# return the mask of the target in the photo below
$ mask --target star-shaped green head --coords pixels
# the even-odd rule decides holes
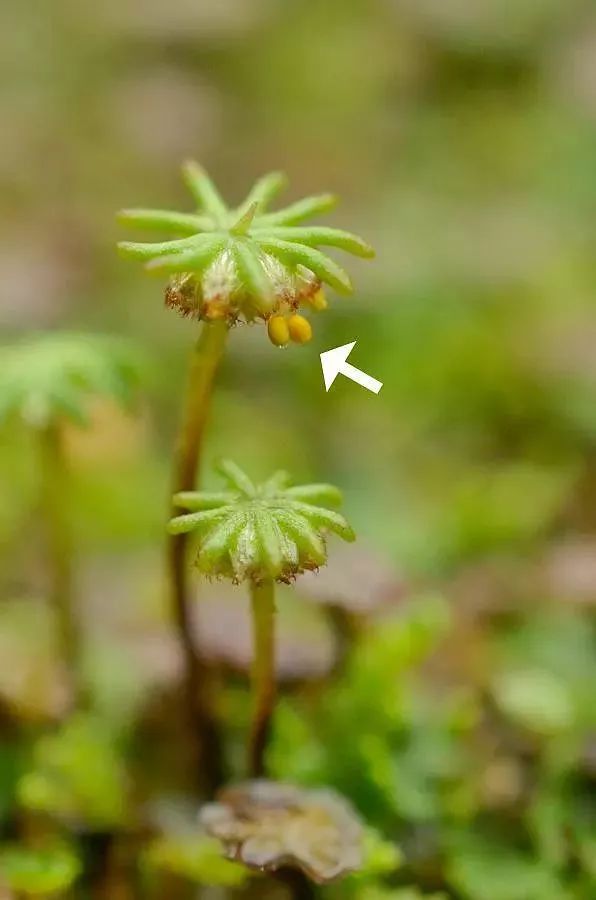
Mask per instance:
[[[258,486],[234,463],[225,460],[218,467],[229,488],[221,493],[199,492],[185,492],[175,495],[175,504],[191,512],[172,519],[169,524],[170,534],[197,532],[199,543],[196,565],[202,573],[209,576],[224,576],[236,582],[247,580],[257,583],[268,580],[287,582],[304,571],[316,569],[325,564],[327,559],[325,536],[331,531],[349,542],[355,539],[354,532],[343,516],[328,507],[337,507],[341,502],[341,495],[337,488],[327,484],[290,485],[290,479],[286,472],[278,472]]]
[[[301,343],[311,339],[309,322],[296,312],[302,307],[318,310],[327,307],[322,285],[329,285],[341,293],[351,293],[352,287],[348,274],[318,247],[329,246],[363,257],[374,256],[372,248],[358,236],[340,229],[300,224],[311,217],[329,210],[337,200],[330,194],[308,197],[278,211],[268,211],[269,204],[286,184],[285,176],[275,171],[258,180],[239,207],[229,208],[204,170],[194,162],[184,165],[183,175],[198,208],[195,213],[145,209],[128,209],[120,212],[119,221],[142,228],[168,233],[173,239],[146,243],[122,242],[118,245],[122,256],[143,261],[149,270],[167,274],[166,304],[187,316],[208,321],[225,318],[228,322],[266,320],[272,342],[281,346],[291,340]]]
[[[124,406],[130,406],[137,393],[144,366],[140,353],[128,341],[118,338],[62,332],[52,332],[28,337],[12,345],[0,349],[0,422],[12,415],[18,415],[32,427],[44,427],[56,418],[63,417],[81,425],[86,424],[89,401],[93,395],[107,396]]]

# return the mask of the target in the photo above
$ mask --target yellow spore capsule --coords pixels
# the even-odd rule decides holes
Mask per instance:
[[[267,324],[268,335],[271,342],[275,345],[279,347],[287,345],[290,339],[290,331],[288,321],[282,316],[276,315],[270,317]]]
[[[310,300],[310,304],[315,311],[322,311],[328,308],[328,304],[324,290],[321,287],[312,297]]]
[[[312,327],[307,319],[300,315],[292,315],[289,319],[287,325],[288,325],[289,335],[292,341],[302,344],[310,341],[312,337]]]

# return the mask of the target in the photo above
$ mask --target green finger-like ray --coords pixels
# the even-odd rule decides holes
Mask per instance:
[[[265,509],[255,512],[255,533],[261,564],[270,577],[275,578],[283,572],[284,562],[280,530],[274,518]]]
[[[306,558],[308,565],[322,566],[326,561],[326,548],[324,539],[304,516],[285,508],[275,510],[274,515],[279,525],[291,538],[295,543],[300,551]]]
[[[239,215],[229,229],[232,234],[236,236],[243,236],[247,234],[254,220],[258,207],[258,203],[254,202],[246,210]]]
[[[230,551],[230,560],[234,576],[239,581],[246,577],[247,573],[257,573],[259,560],[256,538],[256,530],[254,517],[254,513],[248,513],[242,529],[238,532],[236,541],[232,545]]]
[[[280,490],[285,490],[291,481],[291,475],[285,470],[278,470],[263,483],[263,493],[267,496],[273,496]]]
[[[340,506],[342,502],[342,493],[334,486],[329,484],[322,483],[318,484],[311,484],[288,487],[285,491],[286,496],[299,501],[317,506],[321,504],[333,506]]]
[[[298,501],[291,501],[292,510],[307,517],[309,521],[320,527],[326,528],[334,532],[340,536],[345,540],[350,542],[355,540],[355,535],[351,527],[343,516],[336,512],[319,506],[314,506]]]
[[[199,492],[187,491],[174,494],[173,501],[176,506],[192,511],[197,511],[215,509],[233,503],[237,495],[227,492]]]
[[[121,242],[117,244],[119,252],[123,257],[142,260],[148,260],[159,257],[186,251],[194,247],[200,237],[194,236],[169,241],[159,242]],[[209,240],[209,236],[204,235],[203,240]]]
[[[237,211],[237,214],[241,215],[249,209],[253,203],[258,204],[258,213],[262,214],[272,200],[282,192],[287,185],[287,178],[284,173],[278,171],[274,171],[263,176],[257,181]]]
[[[210,237],[200,243],[196,243],[188,250],[170,255],[160,256],[150,260],[146,264],[147,268],[153,271],[189,273],[201,273],[224,247],[227,242],[224,237]]]
[[[326,193],[319,195],[308,197],[294,203],[280,210],[259,216],[257,222],[259,226],[290,225],[301,222],[313,216],[319,215],[329,211],[336,206],[338,199],[336,195]]]
[[[202,231],[208,232],[213,230],[215,224],[209,217],[166,210],[134,208],[120,210],[117,215],[118,221],[122,224],[126,224],[147,230],[166,230],[187,235],[192,235]]]
[[[331,259],[320,251],[301,244],[274,238],[255,238],[261,247],[284,262],[289,262],[293,264],[302,264],[313,272],[323,281],[327,283],[341,293],[352,293],[352,285],[347,273]]]
[[[230,549],[246,521],[247,514],[241,509],[225,519],[213,529],[211,533],[201,541],[198,554],[198,561],[200,569],[207,574],[212,573],[225,575],[231,572]]]
[[[186,514],[173,518],[168,525],[168,532],[173,535],[177,534],[188,533],[196,530],[200,531],[211,526],[219,520],[225,518],[228,513],[234,509],[231,505],[208,510]]]
[[[311,246],[331,246],[364,258],[372,258],[375,254],[373,248],[366,242],[355,234],[339,229],[321,226],[300,227],[284,226],[261,228],[257,226],[254,230],[254,237],[258,239],[263,235],[263,237],[271,237]]]
[[[212,216],[218,224],[223,225],[227,218],[228,209],[214,183],[203,168],[197,163],[189,160],[183,167],[183,173],[184,179],[189,189],[199,206]]]
[[[231,487],[239,491],[247,497],[252,497],[256,494],[256,489],[254,484],[247,474],[234,462],[227,459],[222,459],[217,466],[218,471],[222,474]]]
[[[236,241],[233,248],[233,252],[239,276],[242,283],[255,300],[255,305],[263,311],[273,308],[274,300],[273,286],[269,277],[265,271],[257,253],[252,245],[247,242]]]

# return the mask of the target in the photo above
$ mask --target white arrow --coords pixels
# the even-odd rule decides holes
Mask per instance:
[[[384,384],[346,361],[357,341],[355,341],[324,352],[320,356],[326,392],[330,389],[338,374],[342,374],[377,395]]]

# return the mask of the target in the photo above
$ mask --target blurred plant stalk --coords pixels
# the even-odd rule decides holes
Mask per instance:
[[[185,701],[191,751],[197,784],[210,796],[224,782],[224,772],[221,741],[210,689],[210,672],[201,657],[192,624],[189,569],[187,562],[188,534],[177,534],[168,536],[167,559],[172,612],[184,658]],[[225,320],[203,324],[201,333],[191,356],[185,399],[174,457],[172,493],[193,490],[199,477],[206,424],[209,415],[214,382],[225,348],[229,327]]]
[[[249,775],[254,778],[262,777],[265,773],[265,755],[276,698],[275,667],[275,589],[273,580],[268,580],[259,584],[251,584],[251,596],[254,640],[254,659],[252,673],[254,708],[248,750]]]
[[[50,599],[56,622],[58,648],[65,675],[69,680],[69,701],[72,708],[83,706],[86,698],[83,673],[81,629],[76,615],[73,563],[73,541],[70,517],[68,466],[65,458],[63,429],[55,417],[39,433],[41,464],[41,502],[46,526],[47,557],[50,581]]]

